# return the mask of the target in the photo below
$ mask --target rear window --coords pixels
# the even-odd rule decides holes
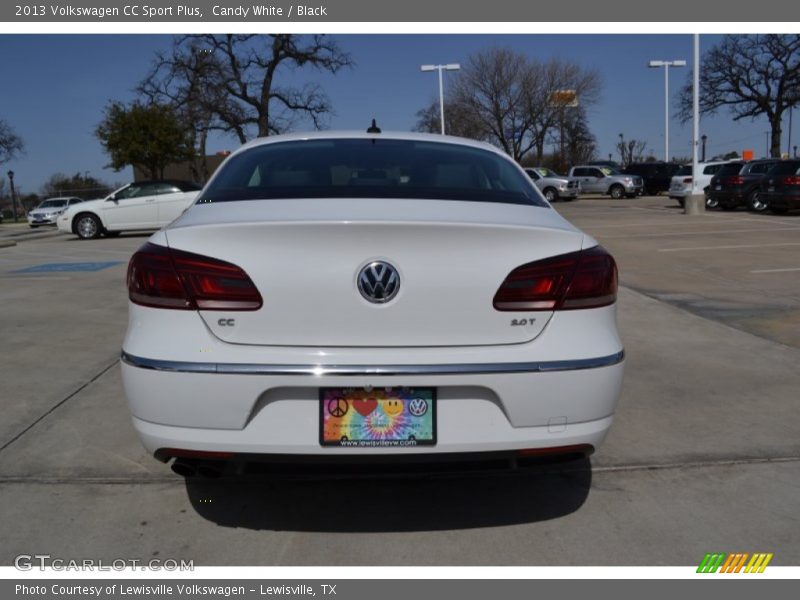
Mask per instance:
[[[691,176],[692,174],[692,165],[685,165],[680,167],[680,168],[675,175],[676,176]]]
[[[776,164],[769,172],[770,175],[784,175],[797,174],[800,169],[800,162],[794,161],[789,161]]]
[[[754,163],[750,163],[747,167],[742,170],[742,173],[761,174],[768,172],[777,163],[773,162],[756,162]]]
[[[739,174],[743,167],[743,163],[728,163],[719,167],[719,170],[717,171],[717,175],[722,176],[731,175],[735,175]]]
[[[316,198],[391,198],[459,200],[521,204],[547,207],[531,180],[511,162],[487,150],[437,142],[367,138],[352,139],[301,140],[262,145],[247,150],[229,159],[202,194],[199,203],[265,199]]]

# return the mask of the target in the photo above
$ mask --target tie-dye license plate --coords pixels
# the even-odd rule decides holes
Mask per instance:
[[[436,444],[436,399],[435,388],[392,387],[388,388],[320,388],[320,444],[326,446],[370,448],[393,447],[401,448]]]

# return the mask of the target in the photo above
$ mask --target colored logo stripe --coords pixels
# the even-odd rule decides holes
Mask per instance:
[[[758,553],[753,555],[750,561],[744,571],[746,573],[763,573],[766,567],[772,559],[773,555],[772,553]]]
[[[701,573],[737,573],[741,572],[748,573],[763,573],[773,556],[773,553],[755,553],[751,555],[747,553],[706,553],[696,572]],[[748,559],[750,559],[745,567],[745,564]]]

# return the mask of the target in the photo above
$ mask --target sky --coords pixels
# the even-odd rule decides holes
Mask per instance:
[[[648,150],[661,159],[664,153],[664,69],[647,69],[647,61],[683,59],[692,64],[692,36],[671,34],[628,35],[463,35],[459,34],[415,35],[335,35],[342,49],[350,53],[356,66],[333,75],[305,68],[281,73],[286,81],[319,83],[328,94],[335,112],[329,119],[330,129],[365,129],[373,116],[384,130],[410,130],[416,122],[415,113],[438,96],[437,74],[419,72],[420,64],[463,62],[472,54],[493,46],[511,48],[543,61],[555,57],[600,70],[603,80],[602,100],[588,111],[590,127],[596,138],[600,158],[617,157],[615,146],[620,134],[648,142]],[[4,57],[0,83],[0,119],[6,120],[26,142],[25,156],[0,166],[0,176],[13,169],[16,183],[23,193],[36,192],[54,173],[87,173],[109,183],[124,183],[133,176],[130,168],[117,172],[107,167],[108,159],[93,132],[102,117],[104,107],[110,100],[129,101],[135,98],[133,88],[145,76],[157,50],[170,48],[172,36],[136,34],[128,35],[0,35],[0,56]],[[767,120],[733,122],[728,112],[701,119],[701,133],[708,135],[708,157],[732,150],[754,149],[756,157],[765,154]],[[691,124],[682,125],[673,118],[670,123],[670,155],[691,155]],[[676,92],[691,72],[691,68],[670,69],[670,102],[674,113]],[[221,136],[212,139],[208,151],[234,150],[239,144],[234,138]],[[701,51],[719,41],[719,36],[701,36]],[[791,144],[798,144],[800,115],[795,116]],[[787,118],[782,145],[786,149],[788,128]],[[459,77],[456,72],[446,74],[446,78]]]

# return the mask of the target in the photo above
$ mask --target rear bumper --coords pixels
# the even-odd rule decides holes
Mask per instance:
[[[675,199],[680,200],[684,199],[691,194],[691,190],[682,188],[678,189],[679,188],[670,188],[668,192],[671,199]]]
[[[350,366],[329,368],[317,373],[307,366],[265,365],[216,365],[216,372],[159,369],[134,366],[130,355],[122,359],[123,382],[133,417],[133,423],[145,447],[152,453],[164,448],[256,454],[343,455],[482,452],[584,445],[599,446],[611,425],[622,382],[623,356],[621,352],[591,360],[530,364],[411,365],[374,367]],[[402,448],[322,448],[319,443],[319,387],[404,386],[437,387],[437,446]],[[186,364],[170,367],[185,370]]]
[[[760,198],[770,207],[793,209],[800,209],[800,194],[793,194],[761,192]]]
[[[732,206],[744,205],[748,194],[743,190],[709,190],[708,197],[719,202],[721,204]]]
[[[194,311],[167,311],[130,305],[131,320],[123,347],[121,367],[123,384],[135,428],[144,446],[152,453],[165,448],[241,454],[327,456],[402,455],[508,451],[581,445],[599,446],[611,425],[623,381],[624,355],[616,329],[616,306],[556,313],[539,336],[529,343],[470,347],[429,347],[339,348],[256,346],[223,343],[212,335]],[[436,446],[351,448],[320,446],[320,387],[435,387],[437,391],[437,442]]]

